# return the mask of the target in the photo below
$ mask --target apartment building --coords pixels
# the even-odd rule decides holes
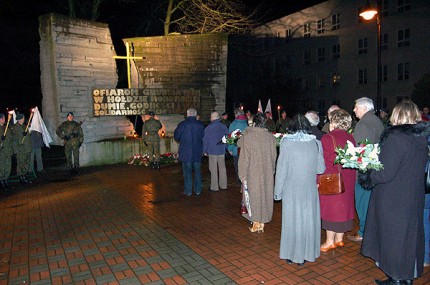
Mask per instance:
[[[273,82],[284,82],[278,86],[292,85],[300,91],[298,96],[305,98],[306,108],[312,108],[323,114],[331,104],[337,104],[349,111],[353,108],[355,99],[365,96],[371,98],[376,102],[377,90],[378,57],[377,48],[377,27],[376,20],[365,21],[359,15],[367,4],[367,0],[330,0],[270,22],[255,29],[253,33],[253,39],[247,41],[247,53],[240,54],[254,54],[251,63],[237,65],[242,69],[239,73],[244,78],[242,86],[233,87],[232,92],[243,92],[249,96],[259,96],[254,92],[261,92],[261,78],[269,79]],[[378,2],[381,28],[381,94],[381,107],[391,109],[398,102],[410,96],[416,82],[426,73],[430,73],[430,0],[379,0],[369,2],[374,5]],[[291,98],[286,90],[284,102],[278,102],[288,106],[288,101],[298,98]]]

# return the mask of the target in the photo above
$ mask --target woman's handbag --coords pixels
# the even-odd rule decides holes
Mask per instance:
[[[344,183],[342,178],[341,171],[341,170],[338,164],[338,173],[330,174],[323,174],[318,176],[318,190],[319,194],[324,195],[332,195],[344,193],[345,191]],[[336,148],[334,137],[330,135],[332,137],[333,143],[334,148]]]

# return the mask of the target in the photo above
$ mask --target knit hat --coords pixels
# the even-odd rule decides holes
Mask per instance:
[[[16,120],[20,120],[24,118],[24,114],[18,113],[16,115]]]
[[[67,114],[67,118],[69,116],[74,116],[74,113],[72,112],[68,112]]]

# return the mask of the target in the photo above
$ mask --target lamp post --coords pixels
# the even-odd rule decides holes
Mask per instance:
[[[374,18],[376,15],[377,33],[377,88],[376,105],[376,110],[378,115],[382,106],[381,89],[381,77],[382,73],[381,62],[381,32],[380,13],[378,13],[378,8],[380,5],[379,0],[377,0],[376,3],[377,7],[375,8],[370,7],[369,2],[368,0],[367,5],[367,7],[358,15],[360,16],[365,20],[370,20]]]

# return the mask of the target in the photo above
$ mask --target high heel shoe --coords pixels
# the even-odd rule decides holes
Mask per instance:
[[[265,224],[263,223],[259,223],[258,234],[261,230],[262,233],[264,233],[264,228]]]
[[[338,242],[336,242],[333,244],[337,247],[343,247],[345,244],[342,240]]]
[[[326,247],[320,247],[320,251],[322,252],[326,252],[332,249],[335,249],[337,246],[335,244],[331,244],[333,245],[330,245]]]
[[[258,222],[253,222],[252,225],[252,227],[249,227],[249,230],[252,232],[259,232],[260,230],[260,223]]]

